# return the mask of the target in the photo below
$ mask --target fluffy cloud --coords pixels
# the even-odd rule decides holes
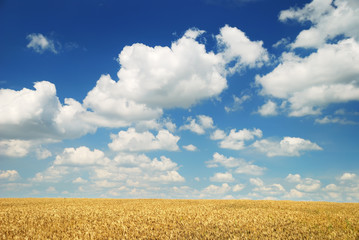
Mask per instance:
[[[256,81],[262,88],[261,94],[278,98],[289,103],[289,115],[293,116],[316,115],[321,113],[322,109],[333,103],[342,103],[359,100],[359,43],[359,31],[357,27],[359,23],[359,6],[356,0],[314,0],[300,9],[296,8],[292,8],[281,12],[280,17],[281,22],[291,19],[301,22],[311,22],[312,26],[308,29],[302,31],[291,45],[292,48],[305,47],[317,49],[307,56],[301,57],[292,52],[282,54],[281,63],[271,72],[263,76],[257,76]],[[338,119],[333,120],[325,119],[316,121],[320,123],[335,122],[343,123]]]
[[[305,179],[301,181],[302,182],[296,185],[296,189],[306,192],[314,192],[320,189],[321,183],[319,180],[309,178],[305,178]]]
[[[183,130],[189,130],[195,133],[200,134],[204,134],[206,129],[209,129],[214,128],[213,124],[213,120],[211,117],[204,115],[198,115],[197,118],[197,120],[190,117],[188,118],[187,119],[188,124],[183,125],[180,129]]]
[[[235,173],[241,174],[256,175],[262,175],[265,169],[266,168],[260,167],[249,162],[247,162],[243,159],[239,159],[231,157],[228,157],[228,158],[223,155],[218,153],[214,153],[213,155],[213,159],[209,161],[206,162],[208,168],[209,167],[216,167],[223,166],[227,168],[236,168]]]
[[[283,186],[279,184],[275,184],[267,185],[259,178],[250,178],[250,183],[256,187],[252,189],[254,192],[258,192],[261,194],[268,195],[272,196],[273,195],[277,195],[282,194],[286,191],[285,190]]]
[[[17,171],[15,170],[0,170],[0,180],[5,180],[12,181],[16,180],[20,177]]]
[[[196,151],[197,149],[197,147],[191,144],[183,146],[184,149],[188,151]]]
[[[220,147],[223,148],[236,150],[240,150],[244,148],[245,148],[245,141],[252,140],[256,137],[262,138],[262,131],[259,129],[257,129],[256,128],[252,130],[244,129],[236,131],[236,129],[232,129],[229,134],[229,135],[225,136],[219,144]],[[221,137],[221,132],[217,132],[216,135],[212,135],[212,139],[217,139]]]
[[[62,154],[61,155],[57,155],[55,160],[54,163],[56,165],[103,165],[109,162],[109,159],[106,158],[104,153],[102,151],[95,149],[92,151],[88,148],[84,146],[79,147],[75,149],[76,148],[65,148]]]
[[[305,151],[322,150],[322,148],[315,143],[312,143],[311,141],[300,138],[292,137],[284,137],[280,142],[268,140],[267,139],[259,140],[253,143],[252,146],[258,150],[259,151],[265,153],[268,157],[281,156],[300,156],[301,152]]]
[[[286,177],[286,181],[290,182],[291,183],[296,183],[301,182],[301,176],[298,174],[290,174]]]
[[[355,179],[356,175],[357,174],[351,173],[344,173],[340,178],[340,180],[351,180]]]
[[[329,116],[324,116],[323,118],[319,119],[315,119],[315,123],[324,124],[336,123],[344,125],[354,125],[359,123],[353,121],[347,120],[343,118],[335,117],[334,118]]]
[[[202,191],[202,195],[201,193],[200,197],[203,197],[207,195],[222,195],[230,191],[231,189],[231,187],[226,183],[224,183],[220,186],[214,185],[210,185],[204,189]]]
[[[250,95],[244,95],[240,97],[238,97],[234,95],[233,96],[233,102],[231,106],[225,106],[225,108],[224,108],[226,112],[232,112],[242,109],[242,105],[243,103],[251,98]]]
[[[243,67],[258,67],[268,60],[268,53],[262,46],[262,41],[252,41],[239,29],[226,26],[220,29],[220,34],[216,36],[217,42],[221,50],[216,54],[212,52],[207,52],[204,44],[197,42],[196,38],[205,32],[197,29],[190,29],[179,39],[173,42],[170,47],[157,46],[151,47],[138,43],[123,48],[118,58],[121,67],[117,74],[119,80],[115,81],[108,75],[103,75],[98,81],[96,85],[88,94],[84,100],[84,106],[93,111],[92,120],[101,126],[116,127],[123,126],[132,121],[149,120],[156,118],[162,115],[164,109],[179,107],[187,108],[203,100],[218,96],[227,86],[226,76]],[[235,67],[228,70],[227,64],[235,62]]]
[[[88,181],[80,177],[77,178],[72,181],[72,183],[78,183],[81,184],[89,182]]]
[[[287,53],[283,55],[282,63],[275,68],[271,73],[261,77],[256,76],[256,82],[262,86],[262,94],[268,95],[282,99],[290,103],[290,116],[300,116],[314,114],[319,114],[322,108],[332,103],[341,103],[355,100],[359,100],[359,56],[359,45],[354,39],[347,39],[335,44],[326,44],[317,51],[306,57],[302,58],[291,53]]]
[[[339,35],[343,35],[346,37],[353,37],[357,40],[359,40],[359,31],[357,27],[359,24],[359,6],[357,0],[314,0],[307,4],[302,9],[293,8],[281,12],[279,18],[282,21],[286,21],[290,19],[296,20],[303,23],[304,22],[309,21],[313,24],[310,28],[300,32],[295,41],[291,46],[294,48],[301,47],[308,48],[312,47],[317,48],[321,46],[329,40],[334,38]]]
[[[241,184],[235,184],[237,185],[233,186],[232,191],[234,192],[238,192],[244,189],[245,187],[245,185]]]
[[[37,33],[34,33],[30,34],[26,37],[29,41],[27,48],[32,48],[35,52],[40,53],[44,53],[42,52],[48,51],[52,52],[56,54],[57,52],[55,45],[53,40],[51,40],[40,33],[36,34]]]
[[[0,112],[1,117],[0,122],[0,130],[2,133],[2,138],[27,140],[25,139],[42,139],[43,141],[56,140],[67,138],[72,138],[81,136],[89,132],[93,132],[97,129],[86,121],[86,111],[82,108],[81,104],[72,99],[65,99],[65,105],[62,105],[57,98],[55,85],[46,81],[34,83],[35,90],[25,88],[18,91],[7,89],[0,89],[0,101],[2,105]]]
[[[1,140],[0,143],[0,155],[2,155],[10,157],[23,157],[27,155],[32,145],[30,141],[18,140],[10,139],[12,140]]]
[[[160,130],[155,137],[151,132],[147,131],[142,133],[138,133],[134,128],[130,128],[126,131],[121,131],[116,135],[112,134],[111,136],[112,142],[108,144],[109,148],[114,151],[141,151],[160,150],[164,150],[175,151],[179,150],[177,143],[180,138],[171,134],[168,130]]]
[[[215,175],[209,179],[211,180],[209,181],[216,182],[233,182],[234,180],[234,179],[231,173],[227,172],[225,173],[215,173]]]
[[[291,189],[290,192],[285,195],[284,198],[290,199],[294,199],[301,198],[305,196],[305,193],[301,192],[296,189]]]
[[[221,53],[228,64],[235,61],[235,65],[229,68],[230,72],[238,71],[245,66],[252,67],[261,66],[269,60],[268,54],[266,50],[262,47],[263,43],[262,41],[251,41],[245,34],[245,33],[238,29],[227,25],[220,29],[220,34],[216,36],[219,46],[223,48],[223,52]]]
[[[273,101],[269,100],[267,102],[258,109],[258,113],[263,116],[273,116],[278,114],[277,109],[277,105]]]

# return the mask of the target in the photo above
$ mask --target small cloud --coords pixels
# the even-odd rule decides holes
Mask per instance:
[[[0,170],[0,180],[5,179],[9,181],[14,181],[18,179],[19,177],[20,179],[20,177],[17,171],[15,170]]]
[[[351,180],[355,179],[356,175],[357,174],[351,173],[344,173],[340,178],[340,180],[344,180],[343,181],[347,180]]]
[[[211,176],[210,181],[215,182],[233,182],[234,180],[234,179],[231,173],[227,172],[225,173],[216,173],[212,178]]]
[[[263,116],[273,116],[278,115],[277,109],[277,105],[273,101],[269,100],[267,102],[258,109],[258,113]]]
[[[354,125],[359,123],[352,121],[351,121],[344,118],[334,117],[334,118],[330,116],[326,116],[320,119],[319,118],[315,120],[315,123],[324,124],[336,123],[344,125]]]
[[[250,96],[248,95],[244,95],[240,97],[238,97],[234,95],[233,96],[233,102],[231,106],[225,106],[225,110],[228,114],[228,112],[232,112],[242,109],[242,104],[246,101],[250,99]]]
[[[188,151],[196,151],[197,149],[197,147],[191,144],[189,145],[183,146],[184,149]]]
[[[45,190],[47,191],[45,192],[52,193],[57,193],[57,189],[56,191],[55,187],[51,186]]]
[[[71,182],[74,183],[78,183],[82,184],[83,183],[87,183],[88,181],[80,177],[77,178]]]
[[[238,184],[234,186],[233,185],[232,191],[234,192],[238,192],[244,189],[245,187],[245,185],[243,184]]]
[[[299,156],[301,155],[303,151],[309,151],[322,150],[322,148],[315,143],[311,142],[311,141],[300,138],[292,137],[284,137],[280,142],[274,141],[269,140],[265,139],[254,142],[252,145],[255,148],[259,151],[265,153],[268,157],[281,156]]]
[[[200,135],[204,134],[206,129],[210,129],[214,128],[213,124],[213,120],[211,117],[204,115],[198,115],[196,118],[198,119],[192,119],[191,117],[187,118],[187,122],[189,122],[181,127],[180,126],[180,130],[189,130]]]
[[[288,37],[284,38],[283,38],[276,42],[276,43],[272,45],[272,47],[277,48],[283,46],[287,47],[290,42],[290,38]]]
[[[26,37],[29,41],[27,48],[31,48],[32,49],[36,52],[41,54],[46,51],[49,51],[55,54],[59,53],[58,52],[55,47],[54,41],[44,36],[43,34],[39,33],[33,33],[31,34],[30,34]]]
[[[296,174],[292,175],[294,174],[290,174],[286,177],[286,181],[293,183],[296,183],[301,182],[301,176],[298,174]]]

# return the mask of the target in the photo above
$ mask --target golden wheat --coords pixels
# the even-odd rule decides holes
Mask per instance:
[[[219,200],[165,200],[143,199],[136,200],[94,199],[0,199],[0,239],[359,239],[359,203],[296,202],[290,201]]]

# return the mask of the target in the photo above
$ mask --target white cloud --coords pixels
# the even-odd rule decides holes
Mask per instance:
[[[51,186],[47,188],[46,191],[48,193],[57,193],[57,189],[56,191],[55,187]]]
[[[282,194],[286,191],[285,190],[283,186],[279,184],[275,184],[267,185],[259,178],[250,178],[250,183],[255,186],[257,186],[252,190],[255,192],[259,192],[260,194],[269,195],[277,195]]]
[[[77,178],[72,181],[72,183],[77,183],[81,184],[89,182],[87,180],[80,177]]]
[[[292,137],[284,137],[280,142],[268,140],[267,139],[259,140],[253,143],[252,146],[258,150],[259,151],[265,153],[268,157],[281,156],[299,156],[301,155],[303,151],[307,151],[322,150],[322,148],[315,143],[312,143],[311,141],[300,138]]]
[[[246,101],[250,99],[250,95],[244,95],[240,97],[238,97],[234,95],[233,96],[233,102],[231,106],[225,106],[225,111],[228,112],[233,112],[238,110],[242,108],[242,104]]]
[[[333,184],[329,184],[324,188],[322,189],[325,191],[338,191],[339,189],[337,185]]]
[[[226,136],[225,132],[223,130],[217,129],[211,134],[210,139],[215,140],[220,140],[225,138]]]
[[[245,187],[245,185],[243,184],[235,184],[237,185],[233,186],[232,191],[234,192],[238,192],[244,189]]]
[[[296,185],[296,189],[306,192],[313,192],[319,190],[321,185],[320,181],[315,179],[309,178],[305,178],[302,182]]]
[[[301,182],[301,176],[298,174],[290,174],[286,177],[286,181],[290,182],[291,183],[297,183]]]
[[[226,25],[220,29],[220,34],[216,36],[219,46],[223,48],[223,53],[221,53],[228,64],[229,63],[235,60],[235,64],[233,67],[229,67],[228,70],[229,72],[233,72],[241,70],[241,68],[248,66],[249,67],[258,67],[262,66],[265,62],[269,61],[269,57],[266,49],[262,48],[263,42],[261,41],[251,41],[246,35],[246,34],[237,28]]]
[[[225,173],[215,173],[215,175],[209,179],[211,180],[209,181],[216,182],[233,182],[234,180],[234,179],[231,173],[227,172]]]
[[[36,155],[38,159],[44,159],[48,158],[52,156],[52,154],[48,149],[42,148],[37,148],[36,151]]]
[[[10,139],[12,140],[0,140],[0,155],[2,155],[10,157],[23,157],[27,155],[32,145],[30,141],[20,140]]]
[[[213,159],[209,161],[206,162],[208,168],[209,167],[219,167],[219,165],[223,166],[227,168],[236,168],[235,173],[241,174],[256,175],[262,175],[265,169],[266,168],[260,167],[249,162],[247,162],[243,159],[239,159],[231,157],[228,157],[228,158],[223,155],[218,153],[214,153],[213,155]]]
[[[307,48],[317,48],[321,46],[329,40],[333,39],[337,36],[342,35],[346,37],[352,37],[359,41],[359,31],[357,27],[359,24],[359,6],[356,0],[314,0],[303,7],[304,8],[298,9],[293,8],[281,12],[279,18],[282,22],[291,19],[301,22],[311,21],[312,25],[309,29],[304,30],[300,32],[295,41],[291,46],[294,48],[302,47]]]
[[[305,196],[305,193],[301,192],[296,189],[291,189],[290,192],[285,195],[284,198],[290,199],[294,199],[301,198]]]
[[[35,90],[25,88],[21,90],[17,91],[9,89],[0,89],[0,100],[1,104],[0,113],[1,117],[0,122],[0,129],[3,138],[24,140],[33,139],[39,139],[46,142],[58,140],[66,138],[73,138],[81,136],[89,132],[94,132],[97,128],[86,121],[86,111],[82,108],[81,104],[72,99],[65,99],[65,105],[61,105],[56,94],[55,84],[45,81],[34,83]]]
[[[335,118],[328,116],[324,116],[324,117],[320,119],[321,118],[315,119],[315,123],[324,124],[336,123],[344,125],[354,124],[352,125],[358,124],[357,122],[351,121],[344,118],[334,117]]]
[[[277,105],[273,101],[269,100],[267,102],[258,109],[258,113],[263,116],[273,116],[278,115],[277,109]]]
[[[15,170],[0,170],[0,180],[4,180],[3,179],[10,181],[14,181],[20,178],[20,177],[17,171]]]
[[[103,165],[109,162],[110,160],[104,156],[106,155],[101,151],[97,149],[95,149],[92,151],[88,148],[84,146],[79,147],[75,149],[76,148],[65,148],[62,154],[61,155],[57,155],[55,160],[54,163],[56,165]]]
[[[113,134],[111,136],[112,142],[108,144],[109,148],[114,151],[143,151],[160,150],[164,150],[175,151],[179,150],[177,143],[180,137],[172,135],[168,130],[160,130],[155,137],[151,132],[147,131],[142,133],[138,133],[134,128],[130,128],[126,131],[120,131],[117,135]]]
[[[196,117],[197,119],[198,120],[190,118],[192,117],[187,118],[187,122],[190,122],[180,127],[181,130],[189,130],[193,132],[202,135],[200,134],[204,134],[206,129],[210,129],[214,128],[213,124],[213,120],[211,117],[204,115],[199,115]]]
[[[156,177],[154,177],[150,178],[150,181],[159,181],[167,183],[168,182],[184,182],[185,180],[186,179],[182,176],[176,171],[172,170],[173,171],[167,171],[166,174],[161,174],[160,176]]]
[[[191,144],[183,146],[184,149],[188,151],[196,151],[197,149],[197,147]]]
[[[256,82],[262,86],[262,94],[271,96],[282,99],[290,103],[290,116],[299,116],[319,114],[323,108],[332,103],[343,103],[356,100],[359,100],[359,44],[353,39],[345,39],[336,44],[326,44],[317,51],[306,57],[302,58],[291,53],[285,53],[281,63],[270,73],[264,76],[256,76]]]
[[[213,195],[222,195],[230,191],[231,187],[226,183],[224,183],[220,186],[214,185],[210,185],[204,189],[202,191],[202,195],[200,196]]]
[[[240,150],[245,148],[245,141],[252,140],[256,137],[261,138],[262,136],[262,131],[259,129],[254,128],[253,130],[249,130],[245,128],[245,129],[240,130],[236,131],[236,129],[232,129],[228,135],[221,141],[220,140],[219,146],[222,148],[237,150]]]
[[[357,174],[351,173],[344,173],[340,178],[340,180],[351,180],[355,179],[356,175]]]
[[[42,52],[48,51],[52,52],[56,54],[57,52],[55,45],[53,40],[51,40],[40,33],[36,34],[37,33],[31,33],[33,34],[29,34],[26,38],[30,41],[27,46],[27,48],[32,48],[35,52],[40,53],[44,53]]]

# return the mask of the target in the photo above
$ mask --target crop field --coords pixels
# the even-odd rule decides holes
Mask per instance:
[[[194,200],[128,199],[0,199],[0,239],[359,239],[359,203],[298,202],[288,201],[220,200]]]

